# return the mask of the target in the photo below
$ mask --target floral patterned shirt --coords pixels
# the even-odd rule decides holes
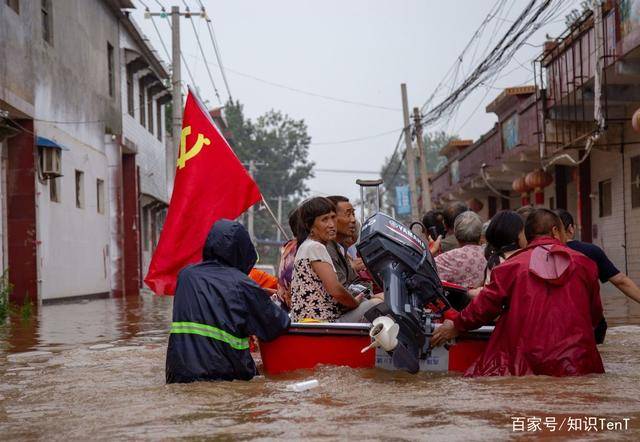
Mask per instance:
[[[282,307],[289,311],[291,307],[291,282],[293,274],[294,264],[298,244],[296,239],[290,240],[281,247],[280,252],[281,257],[278,268],[278,283],[277,298],[281,306]]]
[[[331,258],[325,245],[312,239],[307,239],[299,247],[295,257],[293,276],[291,282],[291,315],[293,321],[300,321],[307,318],[327,322],[335,322],[344,312],[340,305],[328,292],[311,266],[311,262],[326,262],[334,268]]]
[[[469,288],[479,287],[483,285],[484,277],[484,271],[487,263],[484,254],[484,250],[482,246],[478,245],[466,245],[441,254],[435,257],[436,264],[439,275],[442,280],[460,285]]]

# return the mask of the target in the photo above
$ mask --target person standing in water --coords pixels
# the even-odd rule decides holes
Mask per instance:
[[[435,331],[431,341],[432,346],[442,345],[462,332],[475,329],[499,318],[484,352],[467,370],[466,376],[534,375],[573,376],[605,372],[596,344],[593,329],[603,317],[596,266],[590,259],[566,246],[564,242],[565,233],[563,223],[554,212],[546,209],[536,209],[529,215],[525,224],[525,234],[529,243],[527,247],[515,253],[492,271],[490,281],[471,302],[453,321],[447,320]]]
[[[290,324],[290,320],[286,312],[270,300],[269,295],[247,276],[257,261],[257,253],[245,228],[237,222],[223,219],[215,223],[207,236],[203,250],[203,262],[188,266],[179,272],[173,307],[173,321],[171,326],[166,361],[166,383],[185,383],[199,381],[234,380],[250,380],[258,373],[249,351],[249,336],[254,335],[265,341],[274,339],[286,331]]]

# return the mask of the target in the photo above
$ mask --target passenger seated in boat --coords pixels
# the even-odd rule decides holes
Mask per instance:
[[[285,310],[290,311],[291,305],[291,281],[293,274],[295,256],[298,248],[298,244],[302,243],[301,237],[303,229],[301,229],[298,209],[294,209],[289,215],[288,223],[293,234],[294,238],[286,242],[280,249],[280,259],[277,272],[278,280],[276,297],[275,301]]]
[[[438,210],[431,210],[426,212],[422,218],[422,223],[424,230],[421,235],[428,244],[431,252],[434,257],[442,253],[441,241],[445,238],[447,232],[444,223],[444,213]],[[432,243],[438,243],[435,245]]]
[[[300,245],[296,254],[291,285],[292,301],[291,315],[294,322],[309,319],[324,322],[365,322],[364,313],[382,301],[378,298],[366,299],[361,295],[353,296],[339,281],[332,260],[325,245],[336,238],[336,210],[334,205],[328,198],[318,197],[305,201],[299,208],[301,224],[305,230],[304,240]]]
[[[327,241],[326,246],[328,252],[330,256],[339,281],[345,288],[358,281],[358,276],[351,263],[347,255],[347,249],[352,244],[351,241],[356,232],[356,225],[355,210],[347,197],[336,195],[327,197],[336,206],[336,239]]]
[[[469,210],[465,204],[460,202],[453,202],[445,208],[443,213],[444,219],[444,223],[446,230],[446,235],[441,242],[441,248],[442,252],[447,252],[460,246],[454,234],[455,221],[459,215]]]
[[[566,245],[590,258],[597,265],[600,282],[604,284],[609,281],[625,295],[636,302],[640,303],[640,288],[625,274],[619,271],[601,248],[594,244],[575,240],[575,227],[572,215],[567,211],[563,209],[559,209],[554,212],[562,219],[567,234],[566,239]],[[595,330],[597,343],[600,344],[604,342],[607,326],[606,320],[603,319]]]
[[[453,321],[447,320],[435,331],[431,341],[432,346],[438,346],[466,331],[485,325],[500,315],[485,351],[466,372],[466,376],[532,375],[571,376],[605,372],[592,329],[601,320],[603,313],[599,292],[597,267],[590,259],[566,246],[563,242],[565,235],[563,223],[556,214],[546,209],[536,209],[529,215],[525,224],[525,234],[529,243],[527,247],[515,253],[491,271],[490,282]]]
[[[454,226],[454,232],[456,239],[459,243],[459,247],[439,255],[435,257],[438,273],[442,280],[460,285],[467,288],[473,288],[483,285],[484,272],[486,263],[482,248],[479,244],[482,226],[482,222],[479,216],[475,212],[467,211],[460,214],[456,219]]]
[[[520,216],[514,211],[505,210],[498,213],[492,218],[486,230],[486,237],[487,243],[485,247],[484,254],[487,261],[483,286],[489,283],[492,270],[520,249],[526,247],[527,243],[524,231],[524,224]],[[480,292],[481,287],[468,291],[469,297],[475,297]]]

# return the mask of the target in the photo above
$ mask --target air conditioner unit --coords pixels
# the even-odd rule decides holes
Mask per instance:
[[[42,175],[46,178],[53,178],[57,177],[62,176],[61,169],[61,149],[57,148],[41,148],[40,151],[41,167]]]

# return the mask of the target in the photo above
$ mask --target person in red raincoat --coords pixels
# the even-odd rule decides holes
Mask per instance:
[[[466,376],[527,375],[571,376],[605,372],[595,341],[594,328],[604,315],[600,299],[597,267],[591,260],[563,244],[564,228],[562,222],[553,212],[546,209],[536,209],[527,219],[524,230],[530,245],[511,256],[492,271],[490,282],[453,321],[448,320],[433,333],[432,344],[435,348],[463,332],[488,324],[499,317],[484,353],[467,369]]]

